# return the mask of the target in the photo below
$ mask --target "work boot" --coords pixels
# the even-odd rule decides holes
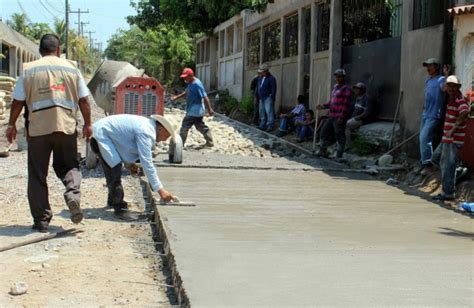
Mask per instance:
[[[71,215],[71,217],[70,218],[73,223],[77,224],[81,222],[83,218],[83,214],[81,208],[80,209],[80,204],[78,201],[74,200],[71,200],[67,202],[67,205],[70,211]]]
[[[49,223],[45,221],[38,221],[33,223],[32,229],[37,231],[41,233],[47,233],[48,231],[48,227]]]
[[[209,130],[203,134],[206,141],[206,142],[205,146],[208,147],[213,147],[214,145],[213,139],[210,130]]]

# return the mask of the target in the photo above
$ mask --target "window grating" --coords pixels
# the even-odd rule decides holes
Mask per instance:
[[[263,62],[266,62],[276,60],[280,58],[281,50],[280,46],[281,40],[281,22],[277,21],[263,28]]]
[[[133,92],[128,92],[125,94],[124,113],[127,114],[137,114],[137,110],[138,102],[139,95]]]
[[[324,51],[329,49],[330,24],[330,1],[318,5],[318,15],[316,20],[317,24],[317,30],[316,51]]]
[[[259,65],[260,61],[260,40],[261,34],[260,29],[257,29],[247,34],[247,65],[251,66],[255,66]]]
[[[147,93],[142,96],[142,115],[148,116],[156,113],[157,97],[152,93]]]
[[[287,57],[298,56],[298,26],[299,18],[298,14],[296,14],[285,18],[285,34],[284,41],[285,47],[284,52],[284,56]]]

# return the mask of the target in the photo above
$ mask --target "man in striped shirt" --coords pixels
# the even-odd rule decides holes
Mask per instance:
[[[439,201],[452,200],[455,198],[455,187],[456,169],[459,158],[458,153],[464,144],[466,123],[470,108],[469,104],[460,91],[461,85],[457,77],[453,75],[447,78],[446,83],[446,87],[449,97],[443,131],[443,135],[441,143],[433,154],[431,162],[441,169],[442,187],[442,193],[432,198]]]
[[[345,84],[346,71],[342,69],[337,69],[334,74],[336,83],[332,91],[330,99],[328,103],[316,106],[317,109],[329,109],[329,118],[326,120],[321,129],[321,143],[319,153],[318,151],[317,156],[328,157],[327,148],[331,143],[335,136],[338,145],[337,150],[336,159],[342,159],[345,147],[346,136],[345,135],[346,122],[350,115],[351,104],[352,100],[352,93],[350,87]]]

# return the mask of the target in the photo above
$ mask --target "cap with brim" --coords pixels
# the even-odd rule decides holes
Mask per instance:
[[[366,89],[366,85],[364,83],[360,82],[356,83],[353,87],[354,88],[362,89]]]
[[[453,75],[452,75],[448,77],[447,76],[446,83],[447,84],[452,84],[461,85],[461,84],[457,76]]]
[[[269,66],[267,64],[264,64],[260,65],[260,66],[258,70],[259,73],[266,71],[270,70],[269,69]]]
[[[431,58],[427,59],[424,63],[423,61],[423,66],[427,66],[431,64],[434,64],[439,65],[439,60],[436,58]]]
[[[150,118],[160,123],[171,135],[177,130],[176,127],[177,127],[173,120],[164,116],[158,115],[150,115]]]
[[[343,69],[337,69],[336,71],[335,69],[334,75],[337,76],[346,76],[346,71]]]
[[[195,75],[194,74],[193,70],[189,68],[185,68],[180,76],[180,78],[185,78],[191,75]]]

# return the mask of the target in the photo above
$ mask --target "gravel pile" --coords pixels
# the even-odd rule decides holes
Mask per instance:
[[[295,155],[293,151],[274,139],[263,134],[256,129],[241,127],[237,126],[226,118],[218,115],[212,117],[205,117],[204,122],[210,127],[214,140],[215,146],[211,148],[204,148],[205,140],[201,134],[193,127],[189,130],[188,138],[184,147],[185,151],[200,151],[223,154],[268,158],[274,157],[290,156]],[[179,128],[185,115],[185,111],[179,108],[169,107],[165,111],[165,116],[173,118]],[[167,144],[159,144],[163,149],[167,151]]]

